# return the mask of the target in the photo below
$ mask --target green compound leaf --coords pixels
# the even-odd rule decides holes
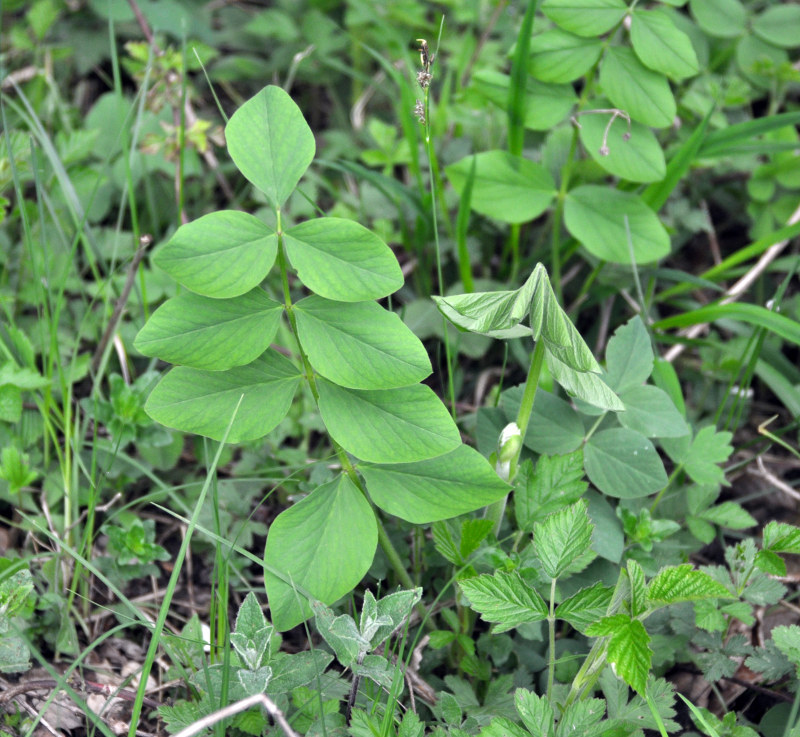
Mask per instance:
[[[459,584],[464,594],[470,601],[470,607],[481,614],[484,620],[496,624],[492,631],[496,633],[504,632],[525,623],[540,621],[548,617],[547,605],[535,589],[526,584],[516,572],[500,572],[493,575],[482,575],[460,581]]]
[[[526,461],[521,468],[515,484],[514,509],[519,531],[532,532],[535,523],[542,520],[562,507],[577,501],[587,489],[588,485],[583,479],[583,451],[579,449],[569,454],[556,456],[541,455],[537,461],[535,470],[530,462]]]
[[[189,293],[182,294],[167,301],[157,309],[136,337],[134,347],[146,356],[158,357],[173,364],[211,370],[222,370],[249,363],[268,348],[277,331],[283,306],[269,298],[262,289],[257,288],[238,297],[220,300]]]
[[[763,548],[775,552],[780,552],[794,554],[800,554],[800,528],[786,523],[782,523],[775,521],[771,521],[764,527],[763,534]]]
[[[300,339],[313,368],[328,379],[339,385],[359,389],[387,389],[415,384],[431,374],[430,360],[422,343],[397,315],[384,309],[375,302],[342,303],[311,296],[296,303],[293,307]]]
[[[704,572],[696,569],[690,564],[682,564],[661,569],[657,575],[651,580],[647,588],[647,599],[649,607],[653,609],[684,601],[696,601],[713,598],[732,598],[730,592],[720,583]]]
[[[619,394],[625,406],[625,411],[619,414],[618,418],[623,426],[636,431],[647,437],[681,437],[690,434],[690,428],[666,392],[654,386],[643,385],[631,387]]]
[[[583,37],[593,37],[601,35],[609,31],[622,20],[627,10],[625,3],[620,0],[546,0],[542,5],[542,12],[558,26],[567,31]]]
[[[602,492],[616,498],[636,498],[646,496],[663,488],[667,482],[667,476],[662,462],[652,443],[641,434],[626,428],[614,428],[598,432],[590,438],[584,449],[584,465],[590,481]]]
[[[646,683],[652,659],[652,653],[649,646],[650,639],[642,622],[637,619],[631,619],[627,614],[617,614],[606,618],[589,627],[586,633],[590,636],[609,636],[607,658],[614,667],[615,674],[641,695],[645,695]]]
[[[747,11],[739,0],[690,0],[690,7],[691,13],[700,28],[711,36],[721,38],[734,38],[744,33],[746,27]]]
[[[633,13],[630,32],[633,48],[636,54],[646,67],[666,75],[672,79],[679,80],[696,75],[699,71],[699,63],[690,39],[686,34],[678,30],[669,16],[661,10],[642,10],[638,8]]]
[[[471,201],[472,209],[481,214],[509,223],[522,223],[534,219],[548,208],[556,194],[555,182],[550,174],[542,165],[500,150],[494,150],[467,157],[447,167],[445,171],[459,197],[466,187],[472,170],[474,158],[474,177]]]
[[[547,84],[528,78],[526,82],[526,95],[527,101],[525,111],[524,128],[541,131],[551,129],[568,117],[578,99],[571,85],[561,84]],[[506,109],[508,105],[510,81],[509,75],[491,70],[479,70],[473,75],[472,88],[481,95],[502,109]]]
[[[672,449],[672,444],[663,440],[665,449],[674,461],[682,463],[686,471],[693,481],[702,486],[726,484],[724,469],[719,464],[724,463],[730,456],[733,451],[731,444],[732,434],[726,431],[717,432],[713,426],[706,426],[698,431],[686,450],[679,454],[675,454]]]
[[[514,697],[515,707],[525,726],[533,737],[553,737],[554,731],[554,710],[546,697],[540,696],[526,689],[518,688],[515,692]]]
[[[169,427],[221,440],[235,411],[236,415],[228,437],[228,443],[244,442],[262,437],[272,430],[287,414],[301,376],[290,361],[273,350],[268,350],[251,363],[224,371],[209,371],[186,367],[174,367],[159,383],[150,395],[145,405],[145,411],[155,420]],[[241,397],[243,401],[236,412]]]
[[[212,298],[228,298],[238,296],[250,291],[262,281],[274,263],[277,251],[277,237],[271,229],[255,217],[244,212],[223,210],[206,215],[180,227],[164,247],[158,251],[153,260],[156,265],[193,292]]]
[[[629,114],[632,118],[652,127],[661,128],[672,125],[676,112],[676,103],[666,78],[661,74],[645,67],[630,48],[612,47],[606,51],[600,71],[600,81],[604,93],[614,105]]]
[[[265,581],[273,625],[281,631],[291,628],[312,614],[304,595],[308,594],[326,604],[331,604],[354,588],[367,572],[374,558],[378,536],[374,513],[363,495],[345,475],[321,486],[277,517],[270,527],[265,550]]]
[[[573,572],[587,566],[595,554],[590,550],[593,526],[588,516],[586,502],[581,500],[547,517],[544,521],[535,523],[533,545],[545,573],[551,578],[557,578],[566,571]]]
[[[602,51],[602,42],[598,39],[589,39],[555,28],[535,36],[531,39],[528,71],[534,77],[544,82],[557,83],[569,83],[581,77],[589,71],[599,58]]]
[[[766,42],[784,48],[794,48],[800,45],[798,38],[798,30],[800,26],[800,6],[788,3],[784,5],[776,5],[766,9],[755,18],[752,31]]]
[[[774,643],[778,650],[784,654],[796,667],[800,673],[800,627],[797,625],[780,625],[773,628],[771,633]]]
[[[580,116],[580,138],[585,148],[596,162],[611,174],[631,181],[644,183],[660,181],[666,175],[666,165],[663,152],[655,136],[649,128],[634,120],[631,124],[629,132],[627,122],[620,117],[616,118],[608,129],[610,115],[592,114]]]
[[[408,463],[436,457],[452,451],[461,444],[460,434],[445,406],[429,387],[420,384],[396,389],[380,390],[358,390],[343,388],[321,378],[317,383],[319,391],[319,407],[322,418],[332,438],[346,450],[362,460],[377,463]]]
[[[451,452],[425,461],[392,465],[359,464],[359,470],[364,477],[369,494],[376,505],[385,511],[415,524],[422,524],[454,517],[481,508],[501,499],[510,491],[510,487],[500,479],[486,459],[470,446],[462,445]]]
[[[670,249],[669,236],[655,213],[634,194],[596,185],[584,185],[571,190],[567,195],[565,209],[565,224],[572,235],[584,245],[590,253],[603,260],[621,264],[631,264],[630,238],[634,260],[639,265],[655,261],[667,255]],[[627,216],[629,236],[625,224]]]
[[[242,105],[232,116],[225,129],[225,135],[229,153],[236,166],[247,179],[267,196],[273,208],[281,208],[314,158],[315,150],[315,139],[300,110],[285,91],[275,86],[268,86]]]
[[[593,587],[582,589],[558,605],[555,612],[556,618],[567,621],[572,627],[585,634],[588,627],[597,622],[605,616],[612,599],[613,589],[598,582]]]
[[[399,265],[390,248],[376,235],[360,224],[350,220],[328,217],[324,217],[304,222],[285,231],[283,241],[290,260],[305,285],[324,298],[345,302],[360,302],[382,298],[398,290],[403,284],[403,276]]]

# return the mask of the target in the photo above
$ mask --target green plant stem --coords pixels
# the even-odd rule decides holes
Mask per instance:
[[[653,513],[660,502],[665,492],[671,485],[674,480],[683,468],[683,464],[679,464],[671,473],[665,485],[658,493],[650,507],[650,513]]]
[[[518,469],[520,456],[525,436],[532,412],[544,357],[544,346],[543,341],[539,340],[535,344],[519,410],[517,416],[516,423],[520,432],[520,440],[519,445],[509,465],[508,483],[513,484]],[[494,522],[493,530],[495,535],[498,535],[507,504],[508,495],[488,507],[486,517]]]
[[[556,642],[555,635],[555,603],[556,583],[557,579],[553,578],[551,581],[549,605],[548,625],[549,645],[548,669],[547,682],[547,692],[548,698],[552,698],[552,693],[554,681],[555,661],[555,646]]]
[[[551,248],[551,281],[559,303],[563,303],[563,296],[561,282],[561,226],[565,204],[573,167],[575,163],[575,153],[577,149],[578,135],[578,129],[574,128],[567,162],[561,171],[561,181],[556,202],[556,207],[553,217]]]

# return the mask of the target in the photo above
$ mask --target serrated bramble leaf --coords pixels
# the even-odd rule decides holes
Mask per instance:
[[[690,564],[684,564],[663,568],[651,581],[647,590],[647,598],[651,607],[660,607],[684,601],[698,601],[702,599],[717,598],[732,598],[725,586],[715,580],[705,572],[696,569]]]
[[[777,554],[769,550],[760,550],[757,555],[755,563],[761,570],[769,575],[781,577],[786,575],[786,566],[784,560]]]
[[[593,526],[589,519],[585,500],[580,501],[549,516],[545,520],[534,525],[534,537],[533,546],[545,573],[552,578],[557,578],[567,570],[571,570],[576,561],[581,561],[585,567],[590,560],[583,560],[590,550]]]
[[[640,695],[645,695],[647,677],[650,670],[652,655],[649,645],[650,638],[642,622],[637,619],[629,619],[624,623],[620,623],[611,634],[608,643],[607,658],[614,668],[615,674],[623,680]]]
[[[754,653],[747,658],[745,662],[746,667],[760,674],[768,681],[777,681],[794,670],[793,664],[785,654],[781,652],[772,640],[768,640],[763,647],[756,647]]]
[[[604,699],[594,698],[583,701],[578,701],[572,704],[566,709],[559,722],[556,732],[556,737],[573,737],[577,735],[584,737],[594,737],[598,735],[605,734],[611,725],[605,721],[601,722],[606,710],[606,705]]]
[[[582,589],[559,604],[555,612],[556,618],[564,620],[579,631],[585,634],[588,627],[597,622],[605,615],[611,602],[613,589],[598,582],[593,587]]]
[[[630,608],[632,616],[637,617],[645,611],[647,607],[647,600],[645,578],[644,572],[640,564],[636,560],[630,559],[627,562],[627,570],[630,586]]]
[[[515,572],[506,573],[501,571],[493,575],[483,575],[461,581],[460,586],[463,592],[469,598],[471,608],[479,612],[485,621],[496,623],[493,633],[504,632],[523,623],[540,621],[548,616],[547,606],[542,597]]]
[[[772,640],[780,651],[800,669],[800,628],[795,624],[787,625],[783,624],[773,628],[772,633]]]
[[[534,470],[519,477],[514,491],[514,508],[518,526],[521,531],[532,532],[534,524],[563,507],[577,501],[587,489],[588,485],[583,479],[583,451],[579,449],[569,454],[556,456],[540,455]]]
[[[526,727],[533,737],[552,737],[554,730],[554,714],[553,709],[546,697],[539,696],[526,689],[519,688],[515,692],[514,698],[516,710]]]
[[[529,737],[528,733],[521,727],[509,719],[504,717],[496,717],[485,727],[480,731],[478,737]]]
[[[763,549],[775,552],[780,552],[796,554],[800,554],[800,528],[786,523],[782,523],[775,521],[771,521],[764,527],[763,534]]]
[[[464,564],[464,560],[461,556],[459,542],[455,539],[457,534],[453,528],[456,523],[451,520],[442,520],[433,523],[432,528],[432,537],[436,551],[453,565],[460,566]]]

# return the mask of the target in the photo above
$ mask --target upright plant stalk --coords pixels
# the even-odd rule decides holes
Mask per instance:
[[[420,57],[422,68],[417,75],[417,80],[423,91],[423,101],[418,100],[415,109],[415,113],[420,121],[425,127],[425,141],[431,190],[431,204],[437,275],[439,290],[443,290],[444,284],[441,262],[441,251],[439,239],[438,214],[436,202],[435,153],[431,136],[429,111],[430,107],[430,85],[432,78],[431,70],[437,54],[431,54],[426,39],[418,39],[420,46]],[[449,340],[447,320],[442,316],[443,332],[448,380],[448,390],[452,417],[456,416],[455,388],[452,365],[452,356]],[[441,37],[443,22],[442,18],[439,35]]]
[[[544,344],[540,338],[535,344],[519,410],[517,416],[516,422],[508,438],[501,438],[501,446],[498,457],[498,472],[508,483],[512,484],[518,471],[519,459],[532,412],[544,357]],[[493,532],[496,536],[499,532],[507,503],[508,496],[488,507],[486,517],[494,522]],[[510,458],[503,458],[503,452],[507,443],[510,450]],[[505,469],[500,466],[507,463],[507,473],[502,473]]]

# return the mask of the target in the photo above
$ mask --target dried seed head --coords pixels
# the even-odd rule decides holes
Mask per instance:
[[[425,124],[425,111],[423,102],[417,98],[413,113],[418,119],[420,123]]]

